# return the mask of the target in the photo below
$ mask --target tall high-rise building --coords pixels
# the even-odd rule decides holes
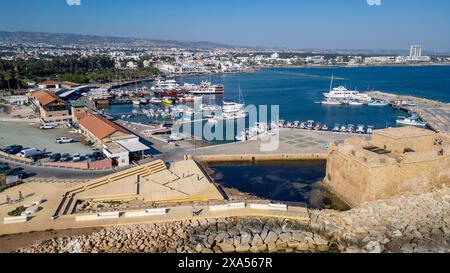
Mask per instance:
[[[415,59],[420,59],[422,55],[422,47],[419,45],[412,45],[410,51],[410,59],[414,60]]]

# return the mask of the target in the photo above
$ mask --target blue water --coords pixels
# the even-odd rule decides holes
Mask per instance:
[[[350,89],[356,88],[361,91],[376,90],[439,100],[450,103],[450,66],[422,66],[420,67],[375,67],[339,68],[291,68],[265,69],[252,73],[217,75],[209,77],[199,76],[179,78],[179,82],[198,83],[202,80],[210,79],[214,84],[225,84],[225,96],[216,98],[217,103],[224,99],[239,100],[239,85],[242,89],[246,104],[263,105],[280,105],[280,119],[293,121],[297,120],[301,121],[312,120],[326,124],[330,127],[336,124],[354,124],[373,125],[377,129],[395,126],[395,121],[398,116],[406,114],[404,112],[387,107],[351,106],[326,106],[314,103],[323,99],[323,93],[328,91],[332,73],[337,79],[334,85],[345,85]],[[132,106],[114,106],[112,112],[131,111]]]

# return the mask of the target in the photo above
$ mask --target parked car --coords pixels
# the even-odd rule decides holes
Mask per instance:
[[[19,153],[23,150],[23,146],[19,145],[10,145],[12,146],[8,146],[1,150],[4,152],[12,155],[14,155]]]
[[[6,173],[8,177],[9,176],[17,176],[21,179],[25,179],[29,177],[29,175],[21,168],[16,168],[11,170],[10,170]]]
[[[99,152],[94,152],[92,155],[94,156],[96,160],[102,160],[106,158],[106,157],[103,153]]]
[[[73,162],[80,162],[82,159],[80,154],[78,153],[76,154],[74,154],[73,157]]]
[[[38,156],[42,156],[42,152],[39,150],[35,148],[31,148],[29,149],[25,149],[21,151],[18,155],[21,157],[26,158],[36,158]]]
[[[88,162],[92,162],[96,161],[96,160],[95,156],[91,154],[87,154],[86,156],[85,154],[85,160]]]
[[[61,157],[61,154],[59,153],[54,153],[50,155],[49,158],[49,162],[56,162],[60,161]]]
[[[66,153],[64,154],[62,154],[60,161],[63,162],[67,162],[71,160],[71,158],[70,154]]]
[[[0,173],[6,173],[10,168],[8,164],[4,164],[2,162],[0,165]]]
[[[74,141],[72,138],[64,137],[60,137],[58,138],[57,138],[55,142],[58,144],[63,144],[75,142]]]
[[[54,125],[44,124],[40,126],[41,131],[42,130],[46,130],[55,129],[56,127]]]

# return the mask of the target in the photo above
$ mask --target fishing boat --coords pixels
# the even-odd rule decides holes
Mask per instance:
[[[321,129],[323,131],[328,131],[329,129],[327,125],[325,124],[324,124]]]
[[[148,104],[148,100],[146,98],[142,98],[139,100],[140,104],[144,105]]]
[[[173,105],[173,100],[170,98],[163,98],[162,100],[162,104],[167,105],[165,106],[169,106]]]
[[[180,99],[181,102],[186,103],[191,103],[195,101],[194,96],[190,95],[186,95],[188,96],[185,96],[181,98]]]
[[[387,102],[379,101],[376,101],[368,103],[368,106],[372,106],[383,107],[388,105],[388,103]]]
[[[140,106],[141,102],[140,104],[140,100],[133,100],[132,103],[134,106]]]
[[[366,133],[366,134],[370,134],[369,135],[373,133],[373,131],[374,127],[372,126],[367,126]]]
[[[413,115],[409,117],[399,117],[396,122],[398,126],[412,126],[424,128],[427,126],[427,123],[419,119],[416,115]]]
[[[340,125],[336,124],[333,128],[332,131],[335,132],[339,132],[340,130]]]

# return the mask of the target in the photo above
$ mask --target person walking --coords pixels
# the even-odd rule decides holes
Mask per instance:
[[[23,200],[23,195],[21,191],[19,191],[19,200]]]

